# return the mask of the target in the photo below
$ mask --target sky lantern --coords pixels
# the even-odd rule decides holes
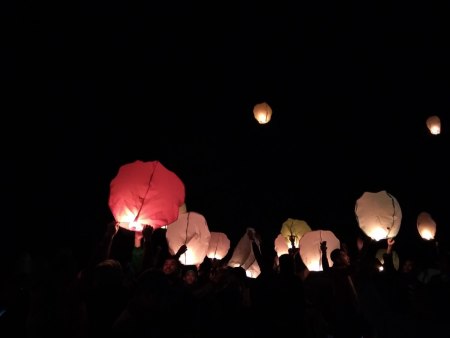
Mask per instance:
[[[257,104],[256,104],[253,109],[253,113],[255,118],[258,122],[260,124],[264,124],[268,123],[271,119],[272,114],[272,110],[270,106],[265,102]]]
[[[399,257],[396,251],[394,251],[396,250],[392,251],[392,258],[394,267],[397,271],[399,268],[400,262]],[[380,262],[383,266],[384,264],[384,260],[383,256],[386,252],[387,250],[383,248],[382,249],[378,249],[376,253],[376,257]]]
[[[306,232],[311,231],[311,229],[307,223],[303,220],[294,219],[289,217],[282,225],[280,233],[285,239],[287,244],[290,248],[299,248],[299,242],[301,238]]]
[[[417,228],[419,233],[422,238],[426,240],[430,240],[434,239],[436,232],[436,224],[429,213],[425,212],[421,212],[418,216],[417,221]]]
[[[256,278],[261,273],[260,268],[253,253],[252,242],[248,236],[247,231],[254,231],[250,227],[246,232],[239,241],[234,249],[231,257],[228,263],[228,267],[242,267],[246,272],[247,277],[252,278]]]
[[[208,258],[213,259],[220,260],[226,256],[230,248],[230,241],[225,233],[219,232],[211,232],[211,237],[209,242],[209,246],[206,254]]]
[[[166,238],[168,243],[170,254],[175,254],[182,245],[187,245],[187,251],[180,256],[179,261],[185,265],[196,265],[200,264],[204,261],[208,249],[211,236],[205,217],[199,213],[193,212],[187,212],[179,215],[177,220],[167,226]]]
[[[359,226],[367,236],[378,242],[380,239],[394,238],[398,233],[400,228],[402,216],[402,212],[399,204],[395,197],[383,190],[378,192],[365,192],[357,201],[355,207],[355,212]]]
[[[426,124],[431,134],[436,135],[440,134],[441,130],[441,124],[440,119],[438,116],[434,115],[435,116],[431,116],[426,120]]]
[[[320,248],[320,244],[323,240],[327,242],[327,256],[330,268],[333,264],[330,255],[333,250],[340,248],[340,243],[339,239],[335,236],[333,232],[328,230],[313,230],[315,231],[310,231],[304,234],[300,240],[299,244],[300,246],[300,255],[303,261],[307,267],[309,271],[323,271],[322,257],[322,253]]]
[[[278,257],[279,257],[284,254],[289,254],[289,246],[285,238],[282,234],[279,234],[276,238],[274,242],[274,248],[276,252]]]
[[[185,187],[183,183],[177,175],[165,167],[158,161],[143,162],[139,160],[134,162],[123,165],[119,168],[117,175],[113,178],[110,184],[110,191],[108,204],[116,222],[122,227],[134,231],[141,231],[144,225],[150,225],[155,229],[164,226],[173,222],[177,219],[180,206],[184,203],[185,197]]]

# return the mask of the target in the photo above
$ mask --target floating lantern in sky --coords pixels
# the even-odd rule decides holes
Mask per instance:
[[[227,255],[228,252],[230,247],[230,241],[225,233],[219,232],[211,232],[211,237],[209,242],[209,246],[206,254],[208,258],[213,259],[220,260]]]
[[[377,241],[388,238],[393,238],[398,234],[401,224],[402,214],[400,206],[397,200],[391,195],[385,191],[375,192],[365,192],[357,201],[355,207],[355,212],[359,226],[367,236]]]
[[[436,224],[429,213],[425,212],[421,212],[418,216],[417,221],[417,228],[419,233],[422,238],[426,240],[430,240],[434,239],[436,231]]]
[[[185,198],[185,188],[183,183],[176,174],[166,168],[158,161],[142,162],[144,161],[137,161],[120,166],[117,174],[112,180],[110,184],[110,191],[108,204],[116,222],[122,227],[134,231],[142,231],[144,225],[150,225],[155,229],[164,226],[173,222],[178,218],[179,208],[183,205]]]
[[[320,244],[322,241],[326,241],[327,251],[327,256],[330,268],[333,264],[330,255],[333,250],[340,248],[340,242],[338,238],[334,234],[334,233],[328,230],[313,230],[315,231],[310,231],[304,234],[300,240],[299,244],[300,246],[300,255],[303,261],[307,267],[309,271],[323,271],[322,257],[322,253],[320,248]]]
[[[436,135],[440,134],[441,130],[441,124],[440,119],[438,116],[434,115],[435,116],[431,116],[426,120],[426,124],[431,134]]]
[[[257,278],[261,271],[255,256],[253,252],[252,242],[246,233],[249,231],[255,231],[249,227],[246,232],[242,237],[236,246],[228,263],[228,267],[242,267],[246,272],[247,277],[252,278]]]
[[[304,220],[300,220],[291,218],[288,218],[282,225],[280,233],[285,239],[288,246],[292,248],[299,248],[299,242],[301,238],[306,232],[311,231],[311,229],[308,224]]]
[[[255,118],[260,124],[264,124],[268,123],[271,119],[272,114],[272,110],[270,106],[265,102],[257,104],[256,104],[253,109],[253,113]]]
[[[397,271],[399,268],[400,262],[399,257],[396,251],[394,251],[396,250],[392,251],[392,258],[394,267]],[[380,262],[383,266],[384,264],[384,260],[383,255],[388,251],[385,249],[378,249],[376,253],[376,257]]]
[[[177,220],[167,226],[166,238],[168,243],[170,254],[175,254],[182,245],[187,245],[187,251],[180,256],[179,261],[185,265],[196,265],[201,264],[206,256],[211,236],[206,220],[203,215],[195,212],[187,212],[179,215]]]

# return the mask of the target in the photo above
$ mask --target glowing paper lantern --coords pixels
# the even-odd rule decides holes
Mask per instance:
[[[394,268],[397,270],[399,269],[400,262],[399,257],[396,251],[392,251],[392,256]],[[386,249],[378,249],[376,253],[376,257],[384,266],[384,260],[383,255],[386,253]]]
[[[226,234],[219,232],[211,232],[211,237],[209,242],[209,246],[206,254],[208,258],[220,260],[227,255],[228,252],[230,247],[230,241],[227,236]]]
[[[206,256],[211,236],[206,220],[203,215],[195,212],[188,212],[186,213],[180,214],[177,220],[167,226],[166,238],[168,243],[169,251],[173,256],[183,244],[187,246],[187,251],[180,256],[179,261],[185,265],[196,265],[201,264]]]
[[[142,162],[144,161],[136,161],[121,166],[117,174],[112,180],[110,184],[109,206],[115,220],[122,227],[130,230],[141,231],[144,225],[150,225],[155,229],[164,226],[173,222],[178,218],[179,208],[184,202],[185,198],[185,188],[183,183],[176,174],[166,168],[158,161]]]
[[[255,118],[260,124],[264,124],[268,123],[271,119],[272,114],[272,110],[270,106],[265,102],[257,104],[256,104],[253,109],[253,113]]]
[[[311,231],[311,229],[306,221],[289,218],[282,224],[282,227],[280,233],[285,239],[288,246],[292,248],[292,246],[298,249],[300,239],[306,232]]]
[[[304,234],[300,240],[300,255],[304,263],[310,271],[323,271],[322,257],[322,253],[320,248],[320,244],[323,240],[327,242],[327,255],[329,266],[333,265],[330,255],[333,250],[340,248],[340,242],[338,238],[334,234],[334,233],[328,230],[313,230],[315,231],[310,231]]]
[[[437,116],[430,116],[426,121],[427,126],[431,134],[436,135],[440,134],[441,130],[441,125],[440,118]]]
[[[425,212],[421,212],[418,216],[417,221],[417,228],[419,233],[422,238],[426,240],[430,240],[434,239],[436,232],[436,224],[429,213]]]
[[[232,256],[228,262],[228,266],[233,267],[242,267],[246,272],[247,277],[254,278],[258,277],[261,271],[259,266],[254,255],[252,245],[252,241],[248,238],[247,231],[240,240],[236,246],[233,251]]]
[[[276,238],[274,243],[274,247],[278,257],[279,257],[284,254],[288,254],[289,252],[289,247],[286,241],[285,236],[284,238],[282,234],[279,234]]]
[[[377,241],[388,238],[393,238],[398,234],[401,224],[402,214],[400,206],[397,200],[391,195],[385,191],[375,192],[377,193],[365,192],[357,201],[355,207],[355,212],[359,226],[367,236]]]

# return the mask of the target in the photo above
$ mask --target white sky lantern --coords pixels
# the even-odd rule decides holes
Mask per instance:
[[[425,212],[421,212],[418,216],[417,221],[417,228],[419,233],[422,238],[426,240],[430,240],[434,239],[436,232],[436,224],[429,213]]]
[[[247,277],[254,278],[258,277],[260,273],[260,268],[256,260],[253,250],[252,245],[252,241],[248,238],[247,231],[246,232],[239,241],[233,251],[232,256],[228,262],[228,266],[233,267],[242,267],[246,272]]]
[[[431,116],[426,120],[426,124],[431,134],[436,135],[440,134],[441,130],[441,124],[440,119],[438,116],[434,115],[435,116]]]
[[[272,110],[270,106],[265,102],[257,104],[254,106],[253,113],[255,118],[260,124],[264,124],[268,123],[271,119],[272,114]]]
[[[300,220],[291,218],[288,218],[282,225],[280,233],[285,239],[288,246],[291,248],[293,244],[295,248],[298,248],[300,239],[306,232],[311,231],[311,229],[308,224],[304,220]]]
[[[274,247],[278,257],[279,257],[284,254],[288,254],[289,252],[289,247],[284,236],[281,234],[279,234],[276,238],[274,243]]]
[[[219,232],[211,232],[211,237],[209,242],[209,246],[207,252],[207,257],[211,259],[221,260],[222,259],[226,256],[229,250],[230,246],[230,241],[225,233]]]
[[[355,207],[355,212],[359,226],[367,236],[376,241],[388,238],[394,238],[398,233],[401,225],[402,213],[399,202],[391,195],[384,190],[376,193],[370,192],[365,192],[357,201]]]
[[[323,240],[327,242],[327,256],[330,267],[333,265],[330,255],[333,250],[340,248],[340,242],[338,238],[334,234],[334,233],[328,230],[313,230],[315,231],[310,231],[304,234],[300,241],[300,254],[303,261],[307,267],[311,271],[323,271],[322,258],[322,253],[320,248],[320,244]]]
[[[181,255],[179,261],[185,265],[194,265],[201,264],[206,256],[211,236],[207,223],[203,215],[195,212],[189,212],[180,214],[177,220],[167,226],[166,238],[168,243],[170,254],[175,254],[181,246],[185,244],[187,247],[187,251]]]
[[[396,251],[394,251],[396,250],[392,251],[392,256],[394,268],[397,270],[399,269],[400,262],[399,257]],[[384,266],[384,260],[383,255],[386,253],[386,249],[378,249],[376,253],[376,257]]]

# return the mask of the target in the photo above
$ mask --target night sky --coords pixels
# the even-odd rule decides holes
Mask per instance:
[[[87,251],[99,239],[107,223],[113,219],[108,206],[109,184],[121,165],[138,160],[160,162],[185,182],[187,209],[204,215],[211,231],[227,232],[234,245],[249,226],[258,229],[267,243],[274,240],[286,218],[304,219],[313,229],[330,229],[343,241],[352,242],[359,229],[354,212],[355,202],[365,191],[387,191],[397,199],[404,215],[397,240],[398,250],[413,250],[423,243],[416,230],[417,214],[427,210],[437,223],[438,241],[446,241],[450,219],[447,202],[450,185],[448,155],[450,52],[449,4],[443,1],[352,2],[343,4],[332,1],[268,5],[260,2],[194,4],[188,1],[136,4],[124,1],[30,2],[1,5],[1,27],[5,33],[2,45],[3,117],[2,139],[4,210],[2,249],[8,252],[25,247],[43,248],[66,244]],[[265,101],[274,109],[271,123],[260,126],[252,115],[253,105]],[[442,134],[431,136],[424,121],[431,115],[441,117]]]

